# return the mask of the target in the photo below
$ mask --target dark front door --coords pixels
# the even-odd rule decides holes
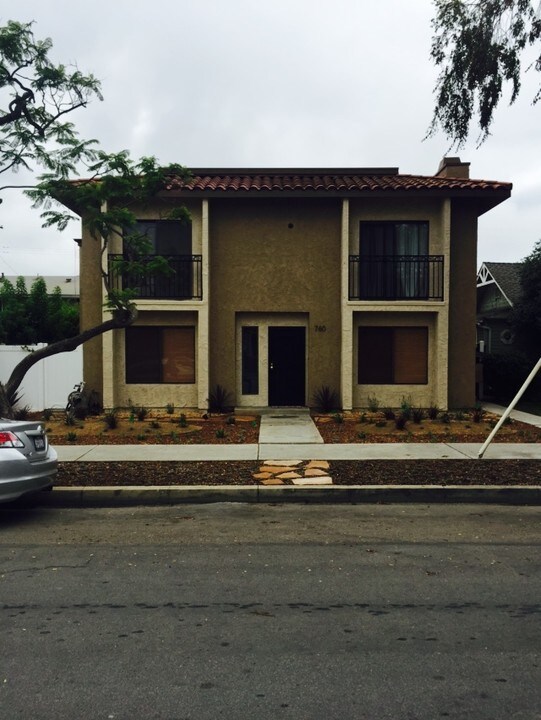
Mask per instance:
[[[305,327],[288,327],[280,326],[278,327],[269,327],[269,406],[305,406]]]

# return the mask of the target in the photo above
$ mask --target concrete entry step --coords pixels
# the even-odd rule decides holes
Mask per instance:
[[[259,444],[322,444],[323,440],[312,419],[308,408],[291,408],[268,408],[266,412],[261,413],[261,419],[259,439]]]

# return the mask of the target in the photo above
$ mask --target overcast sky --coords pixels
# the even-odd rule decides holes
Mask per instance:
[[[540,76],[532,71],[526,76],[520,98],[511,108],[504,101],[498,110],[491,137],[478,149],[475,136],[460,152],[449,152],[449,141],[442,135],[423,141],[432,113],[436,72],[430,59],[432,0],[172,0],[94,0],[85,3],[72,0],[2,0],[0,20],[35,21],[34,31],[37,38],[52,37],[55,61],[78,64],[79,69],[100,78],[105,99],[71,115],[82,137],[95,137],[106,151],[128,149],[134,157],[154,154],[162,163],[177,162],[192,167],[351,167],[398,166],[402,173],[434,175],[441,158],[447,153],[471,162],[471,177],[514,182],[512,198],[480,218],[478,261],[518,261],[530,252],[541,235],[541,105],[530,105]],[[81,235],[76,223],[63,233],[42,230],[39,215],[16,191],[5,191],[0,211],[0,270],[8,274],[78,274],[78,263],[74,238]]]

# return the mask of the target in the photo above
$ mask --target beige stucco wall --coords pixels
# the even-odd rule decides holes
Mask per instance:
[[[210,387],[220,384],[236,396],[236,313],[283,313],[283,323],[277,317],[276,324],[287,324],[291,314],[305,314],[307,321],[307,378],[306,401],[310,402],[314,392],[320,385],[328,385],[338,390],[340,381],[340,235],[341,201],[332,199],[310,200],[274,199],[236,199],[211,201],[209,213],[211,267],[210,288]]]

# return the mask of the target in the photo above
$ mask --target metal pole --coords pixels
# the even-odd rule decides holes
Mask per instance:
[[[490,443],[503,423],[507,418],[528,387],[531,382],[541,367],[541,357],[535,366],[512,401],[509,406],[505,411],[496,425],[491,432],[489,436],[480,449],[478,455],[478,459],[481,459]]]

